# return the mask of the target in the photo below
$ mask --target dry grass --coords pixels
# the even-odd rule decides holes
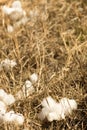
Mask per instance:
[[[25,9],[27,13],[36,6],[40,12],[40,17],[34,19],[30,19],[26,26],[22,26],[13,33],[9,35],[6,31],[6,20],[4,24],[3,15],[0,11],[0,18],[1,16],[0,23],[0,61],[6,58],[15,59],[17,63],[17,66],[9,72],[4,71],[0,72],[0,87],[7,91],[5,92],[10,92],[15,95],[19,89],[23,86],[25,80],[29,79],[29,77],[33,72],[38,73],[39,77],[38,82],[34,86],[36,91],[26,99],[18,101],[12,106],[8,107],[8,111],[10,108],[15,110],[15,112],[21,112],[25,117],[25,123],[22,127],[6,124],[0,124],[0,130],[24,130],[22,129],[27,128],[26,130],[87,130],[87,4],[86,0],[47,0],[47,3],[42,2],[42,0],[30,0],[32,1],[26,0],[27,1],[21,0]],[[42,123],[38,118],[38,114],[41,109],[40,103],[44,97],[49,96],[47,95],[51,95],[57,101],[63,97],[73,98],[77,101],[78,105],[78,109],[74,112],[72,116],[66,117],[66,121],[59,121],[61,122],[56,121],[51,123]]]

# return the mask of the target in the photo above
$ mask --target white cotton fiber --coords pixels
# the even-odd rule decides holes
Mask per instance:
[[[0,114],[5,114],[7,108],[3,101],[0,101]]]
[[[42,108],[42,111],[39,113],[38,118],[41,120],[43,120],[47,118],[49,111],[50,110],[46,108]]]
[[[9,94],[3,98],[3,102],[7,105],[10,105],[14,103],[15,101],[15,99],[13,95],[11,94]]]
[[[12,8],[6,6],[4,6],[3,5],[2,10],[6,15],[10,15],[11,13],[15,11],[15,10],[16,9]]]
[[[7,112],[4,116],[4,121],[9,123],[13,123],[19,125],[23,125],[24,121],[24,116],[22,114],[18,113],[17,114],[13,111],[11,111]]]
[[[72,110],[77,109],[77,105],[76,101],[72,99],[73,100],[71,100],[67,98],[62,98],[60,101],[60,103],[64,110],[64,114],[67,115],[72,113]]]
[[[2,10],[4,14],[5,14],[12,24],[13,25],[7,25],[7,29],[8,33],[13,33],[11,32],[15,31],[15,28],[16,30],[19,26],[20,28],[20,25],[25,25],[29,19],[28,18],[26,12],[22,7],[21,1],[17,0],[15,1],[14,1],[10,7],[5,5],[5,6],[2,7]]]
[[[48,121],[51,122],[54,120],[58,120],[58,116],[57,115],[55,112],[50,112],[47,117]]]
[[[35,73],[33,73],[30,77],[30,81],[31,79],[32,83],[36,83],[38,79],[38,75]]]
[[[25,97],[26,97],[33,93],[34,92],[34,88],[32,84],[29,80],[26,80],[24,85],[23,86],[22,90]]]
[[[58,105],[55,100],[51,97],[50,96],[48,97],[43,99],[43,102],[42,100],[41,104],[43,107],[41,113],[39,114],[39,118],[42,120],[44,120],[46,117],[48,121],[49,120],[50,122],[50,120],[54,120],[53,116],[54,117],[56,118],[54,119],[56,119],[60,120],[57,118],[60,118],[61,112],[61,108],[58,109]],[[58,111],[59,113],[57,116]],[[54,116],[56,115],[56,117]],[[59,105],[59,107],[60,107],[60,106]],[[51,113],[51,114],[50,115],[50,113]],[[51,116],[52,115],[52,118]]]
[[[75,100],[74,99],[70,99],[72,100],[69,100],[70,105],[72,109],[72,110],[76,110],[77,108],[77,104]]]
[[[7,112],[4,116],[4,121],[6,122],[13,123],[14,122],[16,117],[14,111],[9,111],[11,112]]]
[[[1,62],[2,69],[3,68],[6,70],[10,70],[8,69],[12,68],[18,64],[14,61],[9,59],[6,59],[2,61]]]
[[[2,11],[7,15],[8,15],[10,19],[14,21],[15,20],[17,20],[25,16],[26,14],[26,12],[22,9],[21,4],[21,2],[19,1],[15,1],[13,2],[11,7],[5,6],[2,7]]]
[[[7,94],[3,89],[0,89],[0,100],[3,100],[4,97],[8,95]]]
[[[21,2],[17,0],[13,2],[11,7],[14,8],[22,8],[21,3]]]
[[[10,105],[14,103],[15,101],[15,99],[13,95],[12,94],[8,94],[2,89],[0,89],[0,100],[4,102],[6,106],[7,105]]]
[[[43,100],[41,103],[43,107],[50,108],[50,109],[55,107],[56,103],[56,101],[50,96],[44,99]]]
[[[14,31],[14,27],[11,25],[7,25],[7,30],[10,34],[11,33]]]
[[[50,122],[54,120],[58,120],[59,121],[66,118],[64,117],[67,116],[72,113],[72,110],[76,110],[77,108],[77,104],[75,100],[71,99],[71,100],[67,98],[62,98],[58,104],[54,99],[51,99],[53,98],[49,96],[49,97],[43,99],[43,102],[42,100],[41,104],[43,107],[41,112],[40,112],[38,117],[40,117],[38,118],[42,120],[46,119]]]
[[[24,121],[24,116],[22,114],[18,113],[16,115],[15,123],[19,125],[23,125]]]

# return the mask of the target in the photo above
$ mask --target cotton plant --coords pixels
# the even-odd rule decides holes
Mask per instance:
[[[8,94],[5,98],[4,96],[3,102],[7,105],[10,105],[14,103],[15,101],[15,99],[13,95],[12,94]]]
[[[34,92],[34,88],[32,84],[29,80],[26,80],[24,85],[23,86],[22,90],[25,97],[27,97]]]
[[[5,114],[5,113],[7,109],[7,107],[3,101],[0,101],[0,114]]]
[[[4,102],[7,106],[13,104],[15,102],[15,98],[12,94],[8,94],[2,89],[0,89],[0,100]]]
[[[15,101],[15,99],[13,95],[12,94],[8,94],[2,89],[0,89],[0,100],[4,102],[6,105],[10,105],[14,103]]]
[[[25,98],[32,94],[35,90],[31,82],[32,81],[26,80],[21,90],[19,90],[15,96],[17,100]]]
[[[8,24],[7,27],[7,32],[11,33],[12,32],[14,31],[14,27],[12,25]]]
[[[4,69],[3,68],[7,71],[16,66],[17,64],[14,60],[6,59],[2,61],[1,60],[0,66],[0,70]]]
[[[33,93],[34,91],[35,93],[35,90],[33,86],[33,84],[37,82],[38,80],[38,75],[36,73],[32,73],[34,74],[30,75],[30,80],[26,80],[21,90],[19,90],[15,96],[16,96],[16,99],[21,99],[27,97]]]
[[[24,116],[23,115],[19,113],[15,113],[15,112],[11,110],[12,111],[7,112],[7,107],[15,102],[15,99],[13,95],[9,94],[8,94],[2,89],[0,89],[0,121],[7,123],[12,123],[20,125],[23,125],[24,121]]]
[[[77,104],[75,100],[74,99],[62,98],[60,101],[61,107],[62,105],[64,112],[65,117],[66,116],[70,114],[72,114],[72,110],[76,110],[77,108]]]
[[[22,5],[20,1],[18,0],[17,0],[12,3],[11,7],[9,7],[5,5],[2,7],[2,10],[5,15],[8,16],[9,19],[11,20],[12,24],[13,25],[9,24],[7,26],[7,31],[10,33],[14,31],[15,29],[16,28],[21,25],[23,24],[24,26],[28,20],[25,10],[22,8]]]
[[[4,118],[4,122],[8,123],[12,123],[20,125],[23,125],[24,121],[24,116],[23,115],[19,113],[15,113],[14,111],[10,111],[6,113],[5,114],[3,120]]]
[[[77,109],[77,104],[75,100],[74,99],[62,98],[59,102],[58,104],[53,98],[49,96],[49,97],[43,99],[43,101],[41,103],[42,107],[43,107],[41,112],[40,112],[38,117],[40,117],[38,118],[42,120],[46,119],[50,122],[52,122],[54,120],[58,120],[59,121],[65,119],[66,116],[69,116],[69,114],[72,114],[72,111]]]
[[[31,75],[30,74],[30,79],[32,83],[36,83],[38,80],[38,74],[34,73]]]

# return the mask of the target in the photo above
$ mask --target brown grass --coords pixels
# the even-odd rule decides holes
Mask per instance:
[[[0,72],[0,88],[3,88],[6,92],[11,93],[15,95],[19,89],[23,86],[24,83],[29,77],[33,72],[38,73],[39,77],[38,82],[34,86],[36,91],[26,99],[18,101],[13,105],[8,108],[8,110],[13,109],[17,112],[21,113],[25,116],[25,120],[24,125],[20,127],[10,124],[0,124],[0,130],[24,130],[22,129],[27,128],[26,130],[87,130],[87,4],[86,0],[49,0],[45,1],[39,0],[30,0],[32,1],[26,0],[20,0],[23,2],[23,6],[28,14],[29,11],[37,6],[37,8],[40,12],[40,15],[35,20],[31,18],[27,24],[17,29],[14,33],[10,34],[6,33],[6,21],[3,20],[3,15],[0,11],[0,18],[1,16],[0,23],[0,61],[6,58],[15,59],[17,63],[17,66],[9,72],[4,71]],[[51,123],[42,123],[38,118],[38,114],[41,109],[40,104],[44,97],[48,96],[48,95],[52,96],[57,101],[63,97],[72,98],[76,100],[78,104],[78,108],[70,117],[66,117],[66,120],[59,121],[55,121]]]

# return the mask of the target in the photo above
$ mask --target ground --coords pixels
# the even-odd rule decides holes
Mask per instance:
[[[38,82],[34,84],[35,92],[28,97],[17,101],[13,105],[8,107],[8,110],[12,109],[16,112],[19,112],[23,114],[25,118],[24,126],[19,126],[11,124],[0,124],[0,130],[86,130],[87,128],[87,69],[87,0],[43,0],[45,1],[40,0],[21,0],[23,7],[26,11],[29,18],[29,11],[36,8],[40,11],[38,16],[31,18],[26,24],[19,27],[12,33],[8,33],[6,29],[8,22],[4,19],[2,11],[0,13],[0,62],[6,58],[13,59],[18,63],[15,67],[7,72],[3,69],[0,73],[0,88],[3,88],[7,92],[16,95],[17,91],[21,89],[25,81],[29,79],[29,76],[33,73],[37,73],[39,76]],[[76,100],[78,105],[78,109],[71,115],[64,120],[60,121],[56,121],[49,123],[44,123],[38,119],[38,114],[41,110],[41,102],[45,97],[49,96],[49,95],[53,97],[57,102],[63,97],[65,97]],[[1,3],[0,2],[1,6],[5,3]]]

